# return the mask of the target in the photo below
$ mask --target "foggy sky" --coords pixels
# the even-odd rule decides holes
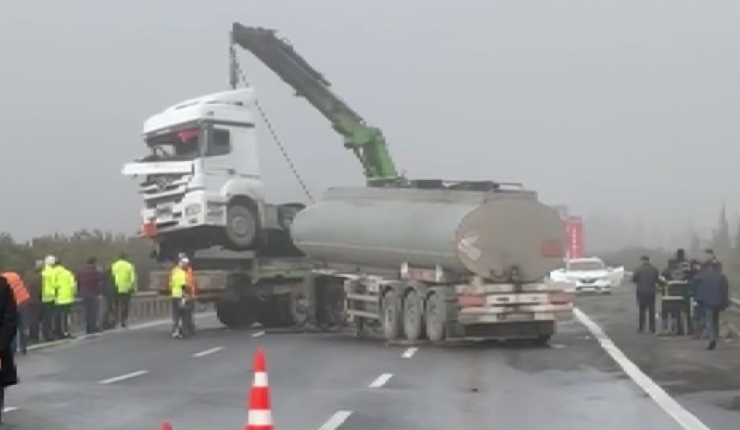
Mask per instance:
[[[102,1],[98,0],[0,0],[0,91],[3,152],[0,188],[5,205],[0,229],[21,237],[88,226],[135,232],[140,204],[135,181],[120,175],[121,165],[147,153],[139,135],[145,118],[180,100],[228,88],[228,34],[232,22],[276,28],[292,41],[300,53],[332,82],[336,91],[371,123],[383,129],[398,166],[411,176],[520,181],[538,191],[544,203],[565,203],[580,214],[607,213],[674,232],[691,222],[702,227],[714,223],[723,198],[731,214],[740,209],[740,169],[736,168],[740,105],[740,1],[604,1],[280,0],[155,0]],[[295,163],[315,195],[332,185],[362,184],[361,168],[326,121],[268,70],[245,53],[244,58],[250,78]],[[301,191],[269,136],[261,129],[261,162],[268,194],[274,202],[303,198]]]

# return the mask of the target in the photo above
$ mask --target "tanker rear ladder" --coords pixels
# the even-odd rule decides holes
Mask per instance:
[[[343,136],[345,148],[351,149],[362,165],[369,185],[383,185],[404,183],[404,178],[397,171],[386,145],[385,139],[380,129],[367,124],[363,118],[330,89],[331,84],[303,58],[295,50],[289,42],[278,37],[275,30],[258,27],[247,27],[234,22],[231,34],[232,47],[236,45],[250,52],[284,81],[293,88],[297,96],[304,98],[331,122],[333,129]],[[236,65],[232,63],[232,85],[235,80],[235,71]]]

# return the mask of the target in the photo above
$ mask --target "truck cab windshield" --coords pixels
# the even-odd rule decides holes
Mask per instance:
[[[145,141],[152,151],[151,155],[147,156],[143,161],[190,160],[194,159],[200,156],[200,143],[198,129],[188,129],[180,131],[151,137]]]

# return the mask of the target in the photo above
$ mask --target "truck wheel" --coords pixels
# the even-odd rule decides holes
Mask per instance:
[[[394,290],[390,289],[385,292],[382,299],[383,327],[384,338],[387,340],[394,340],[400,337],[401,334],[400,307],[399,301]]]
[[[225,231],[228,241],[235,247],[239,249],[248,249],[254,247],[258,237],[259,227],[258,217],[256,211],[240,203],[231,203],[227,209],[227,215]]]
[[[412,342],[419,340],[422,336],[423,326],[423,306],[416,290],[410,290],[406,295],[403,304],[403,320],[404,332],[407,339]]]
[[[425,318],[426,334],[430,341],[435,342],[440,342],[446,339],[446,334],[445,326],[446,318],[446,303],[443,297],[438,293],[434,292],[427,298],[425,309]]]

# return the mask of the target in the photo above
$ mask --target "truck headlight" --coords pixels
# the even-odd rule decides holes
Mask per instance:
[[[197,204],[191,204],[185,207],[185,215],[189,217],[192,216],[198,215],[201,211],[201,205]]]

